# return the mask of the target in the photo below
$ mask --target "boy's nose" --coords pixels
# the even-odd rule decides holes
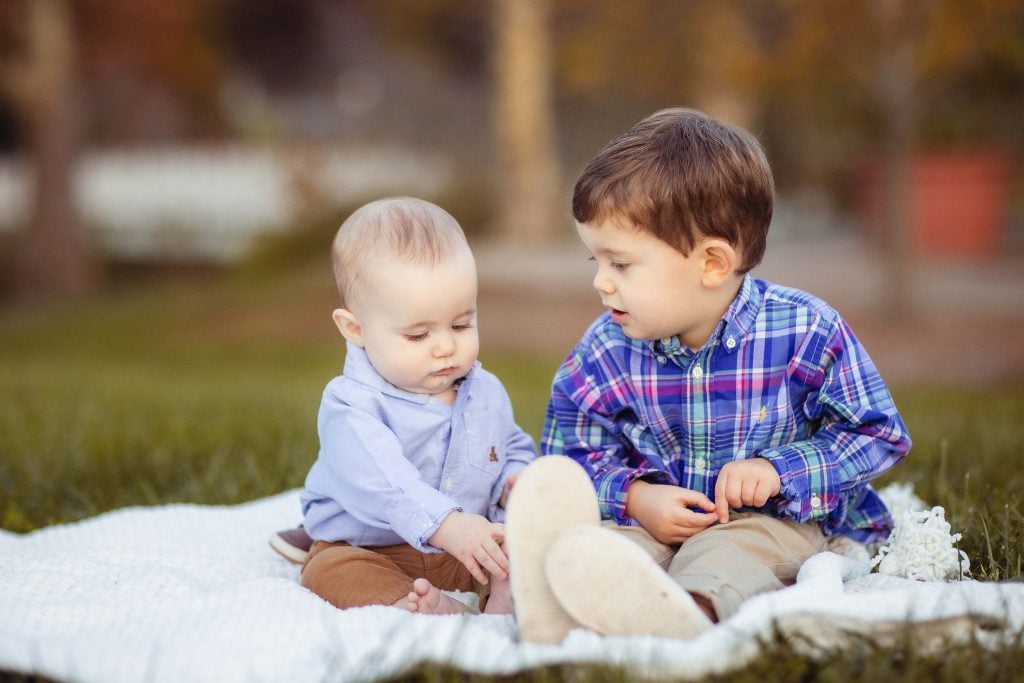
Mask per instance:
[[[593,287],[599,292],[609,294],[613,292],[613,287],[609,278],[605,277],[599,269],[592,282]]]

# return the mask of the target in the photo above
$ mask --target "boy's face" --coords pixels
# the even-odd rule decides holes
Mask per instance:
[[[350,314],[354,322],[347,325],[338,317],[346,311],[335,311],[335,321],[347,338],[364,348],[374,368],[390,383],[406,391],[436,395],[446,400],[453,398],[455,381],[465,376],[477,360],[479,345],[476,317],[477,283],[475,265],[471,255],[464,253],[436,266],[390,261],[371,268],[367,275],[363,292]]]
[[[681,342],[692,349],[700,348],[711,335],[721,316],[718,299],[705,285],[706,260],[698,246],[688,255],[684,255],[668,244],[648,233],[636,230],[620,221],[610,219],[594,223],[577,225],[579,236],[597,264],[597,270],[593,285],[600,295],[602,304],[610,309],[613,322],[620,325],[630,338],[658,340],[678,336]]]

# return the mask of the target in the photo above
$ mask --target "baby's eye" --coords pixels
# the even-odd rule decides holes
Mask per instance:
[[[473,326],[469,323],[460,323],[452,325],[452,330],[459,332],[467,330]]]
[[[428,334],[425,332],[418,334],[407,334],[403,335],[406,339],[413,342],[417,342],[425,340],[427,338]]]
[[[610,266],[614,269],[620,271],[626,270],[630,264],[616,261],[611,261]]]

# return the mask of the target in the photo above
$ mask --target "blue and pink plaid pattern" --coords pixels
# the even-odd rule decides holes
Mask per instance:
[[[555,377],[541,447],[545,454],[565,454],[585,466],[593,479],[604,516],[625,525],[636,523],[625,515],[625,494],[630,482],[638,478],[692,489],[713,497],[718,471],[731,460],[755,457],[769,458],[781,475],[781,493],[761,511],[802,522],[819,521],[827,534],[846,534],[860,541],[881,540],[891,528],[891,516],[868,482],[900,461],[912,444],[888,390],[867,353],[842,318],[823,301],[798,290],[778,286],[747,275],[738,294],[708,343],[694,352],[675,340],[631,340],[606,314],[597,319],[564,362]]]

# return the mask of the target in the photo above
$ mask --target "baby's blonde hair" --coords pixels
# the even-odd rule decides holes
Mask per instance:
[[[364,285],[366,268],[389,259],[397,259],[407,263],[437,265],[462,252],[470,253],[464,233],[456,220],[447,212],[435,204],[412,197],[391,197],[371,202],[359,208],[344,221],[334,238],[331,255],[333,270],[343,308],[351,308],[353,300],[357,299]]]

